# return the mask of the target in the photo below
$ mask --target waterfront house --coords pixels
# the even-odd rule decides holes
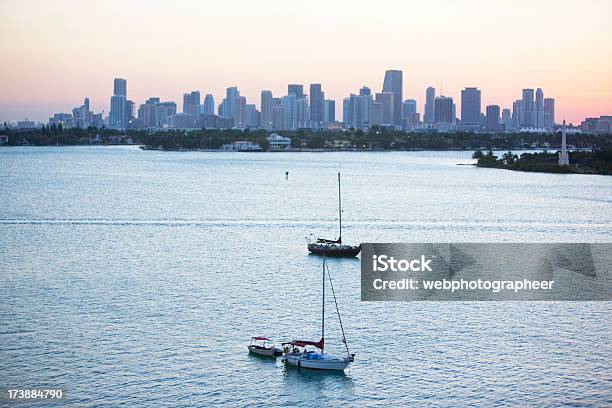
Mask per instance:
[[[266,138],[268,142],[271,150],[285,150],[291,148],[291,138],[281,136],[277,133],[273,133]]]
[[[236,141],[229,144],[225,144],[221,145],[221,150],[234,151],[260,151],[262,150],[259,144],[254,143],[249,141]]]
[[[7,144],[9,140],[8,136],[4,135],[0,135],[0,145]]]

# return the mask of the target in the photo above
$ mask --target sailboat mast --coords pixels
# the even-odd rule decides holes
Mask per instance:
[[[342,241],[342,216],[341,195],[341,189],[340,172],[338,172],[338,192],[339,212],[339,242],[341,245]]]
[[[321,352],[323,352],[324,348],[324,341],[325,315],[325,277],[326,261],[325,257],[323,257],[322,286],[322,318],[321,327],[322,325],[321,332]]]

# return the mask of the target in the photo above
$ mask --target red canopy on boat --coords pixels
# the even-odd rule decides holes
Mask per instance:
[[[296,340],[290,341],[292,342],[283,343],[283,345],[289,344],[290,345],[298,347],[304,347],[309,345],[312,346],[316,347],[320,349],[323,349],[324,344],[324,340],[322,337],[321,340],[317,342],[310,341]]]
[[[262,341],[270,341],[271,339],[264,337],[252,337],[252,339]]]

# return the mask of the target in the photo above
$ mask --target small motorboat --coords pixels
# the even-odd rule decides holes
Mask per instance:
[[[263,356],[272,357],[281,355],[283,352],[283,350],[274,346],[271,342],[271,339],[266,337],[251,337],[251,342],[248,348],[249,352],[255,354]]]

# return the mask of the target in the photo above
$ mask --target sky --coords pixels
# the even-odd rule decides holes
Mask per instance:
[[[375,92],[381,91],[385,69],[401,69],[404,77],[404,98],[416,99],[422,114],[426,86],[435,86],[437,93],[454,97],[460,113],[460,90],[469,85],[482,89],[482,111],[489,103],[511,108],[513,100],[520,98],[522,88],[543,88],[544,96],[556,99],[556,121],[580,122],[585,117],[612,115],[612,0],[484,0],[374,1],[312,0],[306,1],[272,0],[245,1],[229,0],[162,1],[0,0],[0,122],[27,118],[44,122],[53,112],[69,112],[89,96],[93,110],[108,113],[114,77],[127,78],[128,97],[138,105],[152,96],[177,102],[178,110],[182,110],[182,93],[197,89],[214,95],[217,105],[224,96],[226,87],[237,86],[248,102],[259,106],[261,89],[271,89],[276,97],[287,93],[287,83],[321,83],[327,99],[336,99],[337,118],[341,117],[342,98],[366,84]]]

